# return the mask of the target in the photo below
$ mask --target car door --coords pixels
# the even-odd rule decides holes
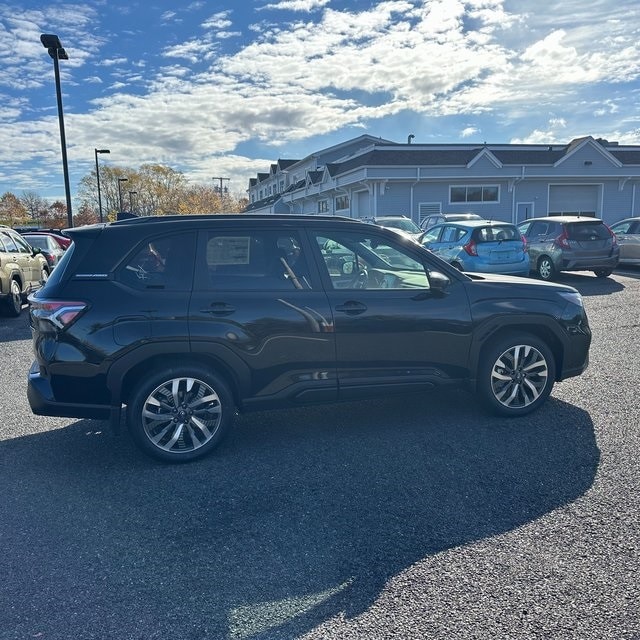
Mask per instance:
[[[527,246],[532,267],[533,268],[540,256],[547,255],[552,258],[559,253],[559,249],[554,246],[554,241],[560,233],[560,226],[557,222],[542,220],[536,220],[523,223],[517,227],[527,240]]]
[[[34,258],[32,250],[29,247],[20,237],[17,233],[8,230],[2,231],[4,238],[4,243],[7,249],[7,256],[9,260],[21,274],[23,289],[26,292],[36,289],[40,286],[40,263]]]
[[[455,262],[459,255],[461,247],[460,239],[466,234],[465,230],[455,225],[449,224],[445,224],[434,228],[434,230],[439,229],[439,234],[432,241],[426,242],[423,241],[423,245],[430,249],[437,256],[450,263]]]
[[[640,221],[624,221],[612,225],[611,230],[615,233],[620,249],[620,262],[633,262],[640,263]]]
[[[453,275],[445,294],[431,287],[430,280],[442,265],[417,246],[415,250],[400,241],[372,230],[345,231],[340,229],[314,229],[312,245],[322,269],[322,275],[334,318],[340,399],[356,398],[373,394],[398,392],[429,387],[436,382],[464,377],[466,373],[460,363],[466,362],[471,340],[471,317],[464,285]],[[329,244],[342,255],[343,263],[338,269],[332,262],[332,257],[322,249]]]
[[[212,355],[229,364],[236,373],[242,402],[258,406],[276,403],[328,401],[337,399],[337,383],[333,321],[327,297],[320,284],[317,269],[309,258],[306,240],[296,228],[250,227],[239,225],[235,228],[213,226],[200,232],[196,258],[195,281],[189,312],[189,332],[193,351]]]

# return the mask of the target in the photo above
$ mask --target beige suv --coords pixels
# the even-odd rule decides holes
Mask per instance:
[[[20,314],[23,302],[30,293],[40,288],[48,278],[50,270],[46,259],[39,250],[31,247],[22,236],[9,227],[0,225],[0,308],[4,314],[15,317]]]

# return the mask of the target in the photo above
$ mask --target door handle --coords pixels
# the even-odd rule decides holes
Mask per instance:
[[[236,311],[235,307],[226,303],[219,302],[215,303],[212,303],[209,307],[200,309],[200,313],[206,313],[210,314],[223,316],[231,314]]]
[[[367,306],[362,303],[354,301],[349,301],[345,303],[337,306],[335,308],[336,311],[345,313],[349,315],[357,315],[362,313],[367,310]]]

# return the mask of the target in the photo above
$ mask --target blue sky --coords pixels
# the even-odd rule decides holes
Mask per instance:
[[[98,0],[83,3],[28,0],[16,4],[0,1],[0,193],[34,191],[47,198],[65,201],[53,64],[39,40],[41,33],[57,33],[70,58],[60,64],[72,194],[81,178],[95,167],[94,147],[112,150],[99,160],[109,165],[136,168],[145,163],[161,163],[183,172],[191,182],[207,184],[212,177],[229,176],[231,192],[244,196],[249,179],[279,158],[302,158],[317,150],[366,133],[402,143],[413,133],[414,143],[505,142],[562,143],[585,134],[640,145],[640,4],[635,0],[415,0],[236,0],[191,2]]]

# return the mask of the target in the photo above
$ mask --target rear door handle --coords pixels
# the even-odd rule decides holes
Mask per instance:
[[[226,303],[220,302],[212,303],[209,307],[201,309],[200,310],[201,313],[206,313],[210,314],[223,316],[231,314],[236,311],[235,307]]]
[[[349,301],[341,305],[336,306],[335,309],[336,311],[345,313],[349,315],[357,315],[362,313],[367,310],[367,306],[362,303],[354,301]]]

